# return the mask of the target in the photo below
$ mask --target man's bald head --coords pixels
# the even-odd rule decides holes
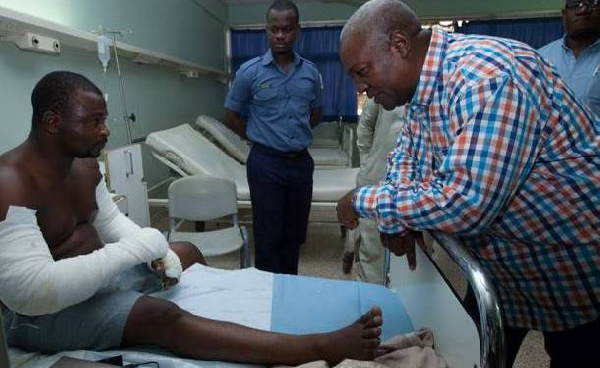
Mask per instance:
[[[356,13],[352,15],[342,30],[340,46],[340,56],[345,68],[354,80],[359,93],[365,93],[385,108],[389,110],[409,102],[414,94],[428,47],[431,34],[429,31],[423,31],[415,13],[402,2],[397,0],[371,0],[363,5]]]
[[[378,43],[386,41],[391,33],[398,30],[404,32],[411,37],[417,36],[421,29],[421,25],[415,13],[405,4],[401,1],[397,0],[371,0],[361,6],[349,19],[343,28],[340,38],[343,45],[351,35],[361,35],[365,38]]]

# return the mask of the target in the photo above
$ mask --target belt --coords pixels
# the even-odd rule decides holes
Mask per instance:
[[[296,151],[290,151],[286,152],[275,149],[264,145],[259,143],[253,142],[252,144],[252,148],[256,148],[262,152],[267,153],[274,156],[286,158],[291,159],[298,158],[304,156],[308,154],[308,150],[306,148],[302,150]]]

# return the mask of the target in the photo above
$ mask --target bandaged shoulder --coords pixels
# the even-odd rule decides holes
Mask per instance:
[[[140,229],[130,236],[121,238],[119,242],[106,244],[103,248],[85,255],[54,261],[49,249],[38,226],[34,210],[16,206],[9,206],[5,221],[0,222],[0,300],[10,309],[20,314],[33,315],[51,314],[88,299],[109,282],[113,276],[134,265],[165,256],[167,251],[167,242],[158,230],[149,228]]]
[[[103,176],[96,188],[96,199],[98,207],[97,215],[94,220],[93,225],[96,229],[103,243],[109,243],[119,241],[122,237],[126,237],[140,230],[140,227],[118,210],[117,206],[114,202],[107,188],[104,178]]]

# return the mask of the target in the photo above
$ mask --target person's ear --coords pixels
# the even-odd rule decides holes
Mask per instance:
[[[60,125],[62,121],[61,117],[53,111],[52,110],[48,110],[43,114],[42,121],[43,125],[47,131],[51,134],[57,134],[60,130]]]
[[[400,30],[396,30],[389,34],[389,47],[392,52],[397,54],[403,58],[407,58],[410,53],[411,43],[411,39],[406,32]]]

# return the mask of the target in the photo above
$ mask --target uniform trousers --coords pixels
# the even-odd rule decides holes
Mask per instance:
[[[307,150],[292,152],[282,152],[254,142],[246,166],[252,206],[254,243],[255,249],[255,268],[275,273],[298,274],[299,247],[305,242],[309,212],[311,207],[313,180],[314,162]]]

